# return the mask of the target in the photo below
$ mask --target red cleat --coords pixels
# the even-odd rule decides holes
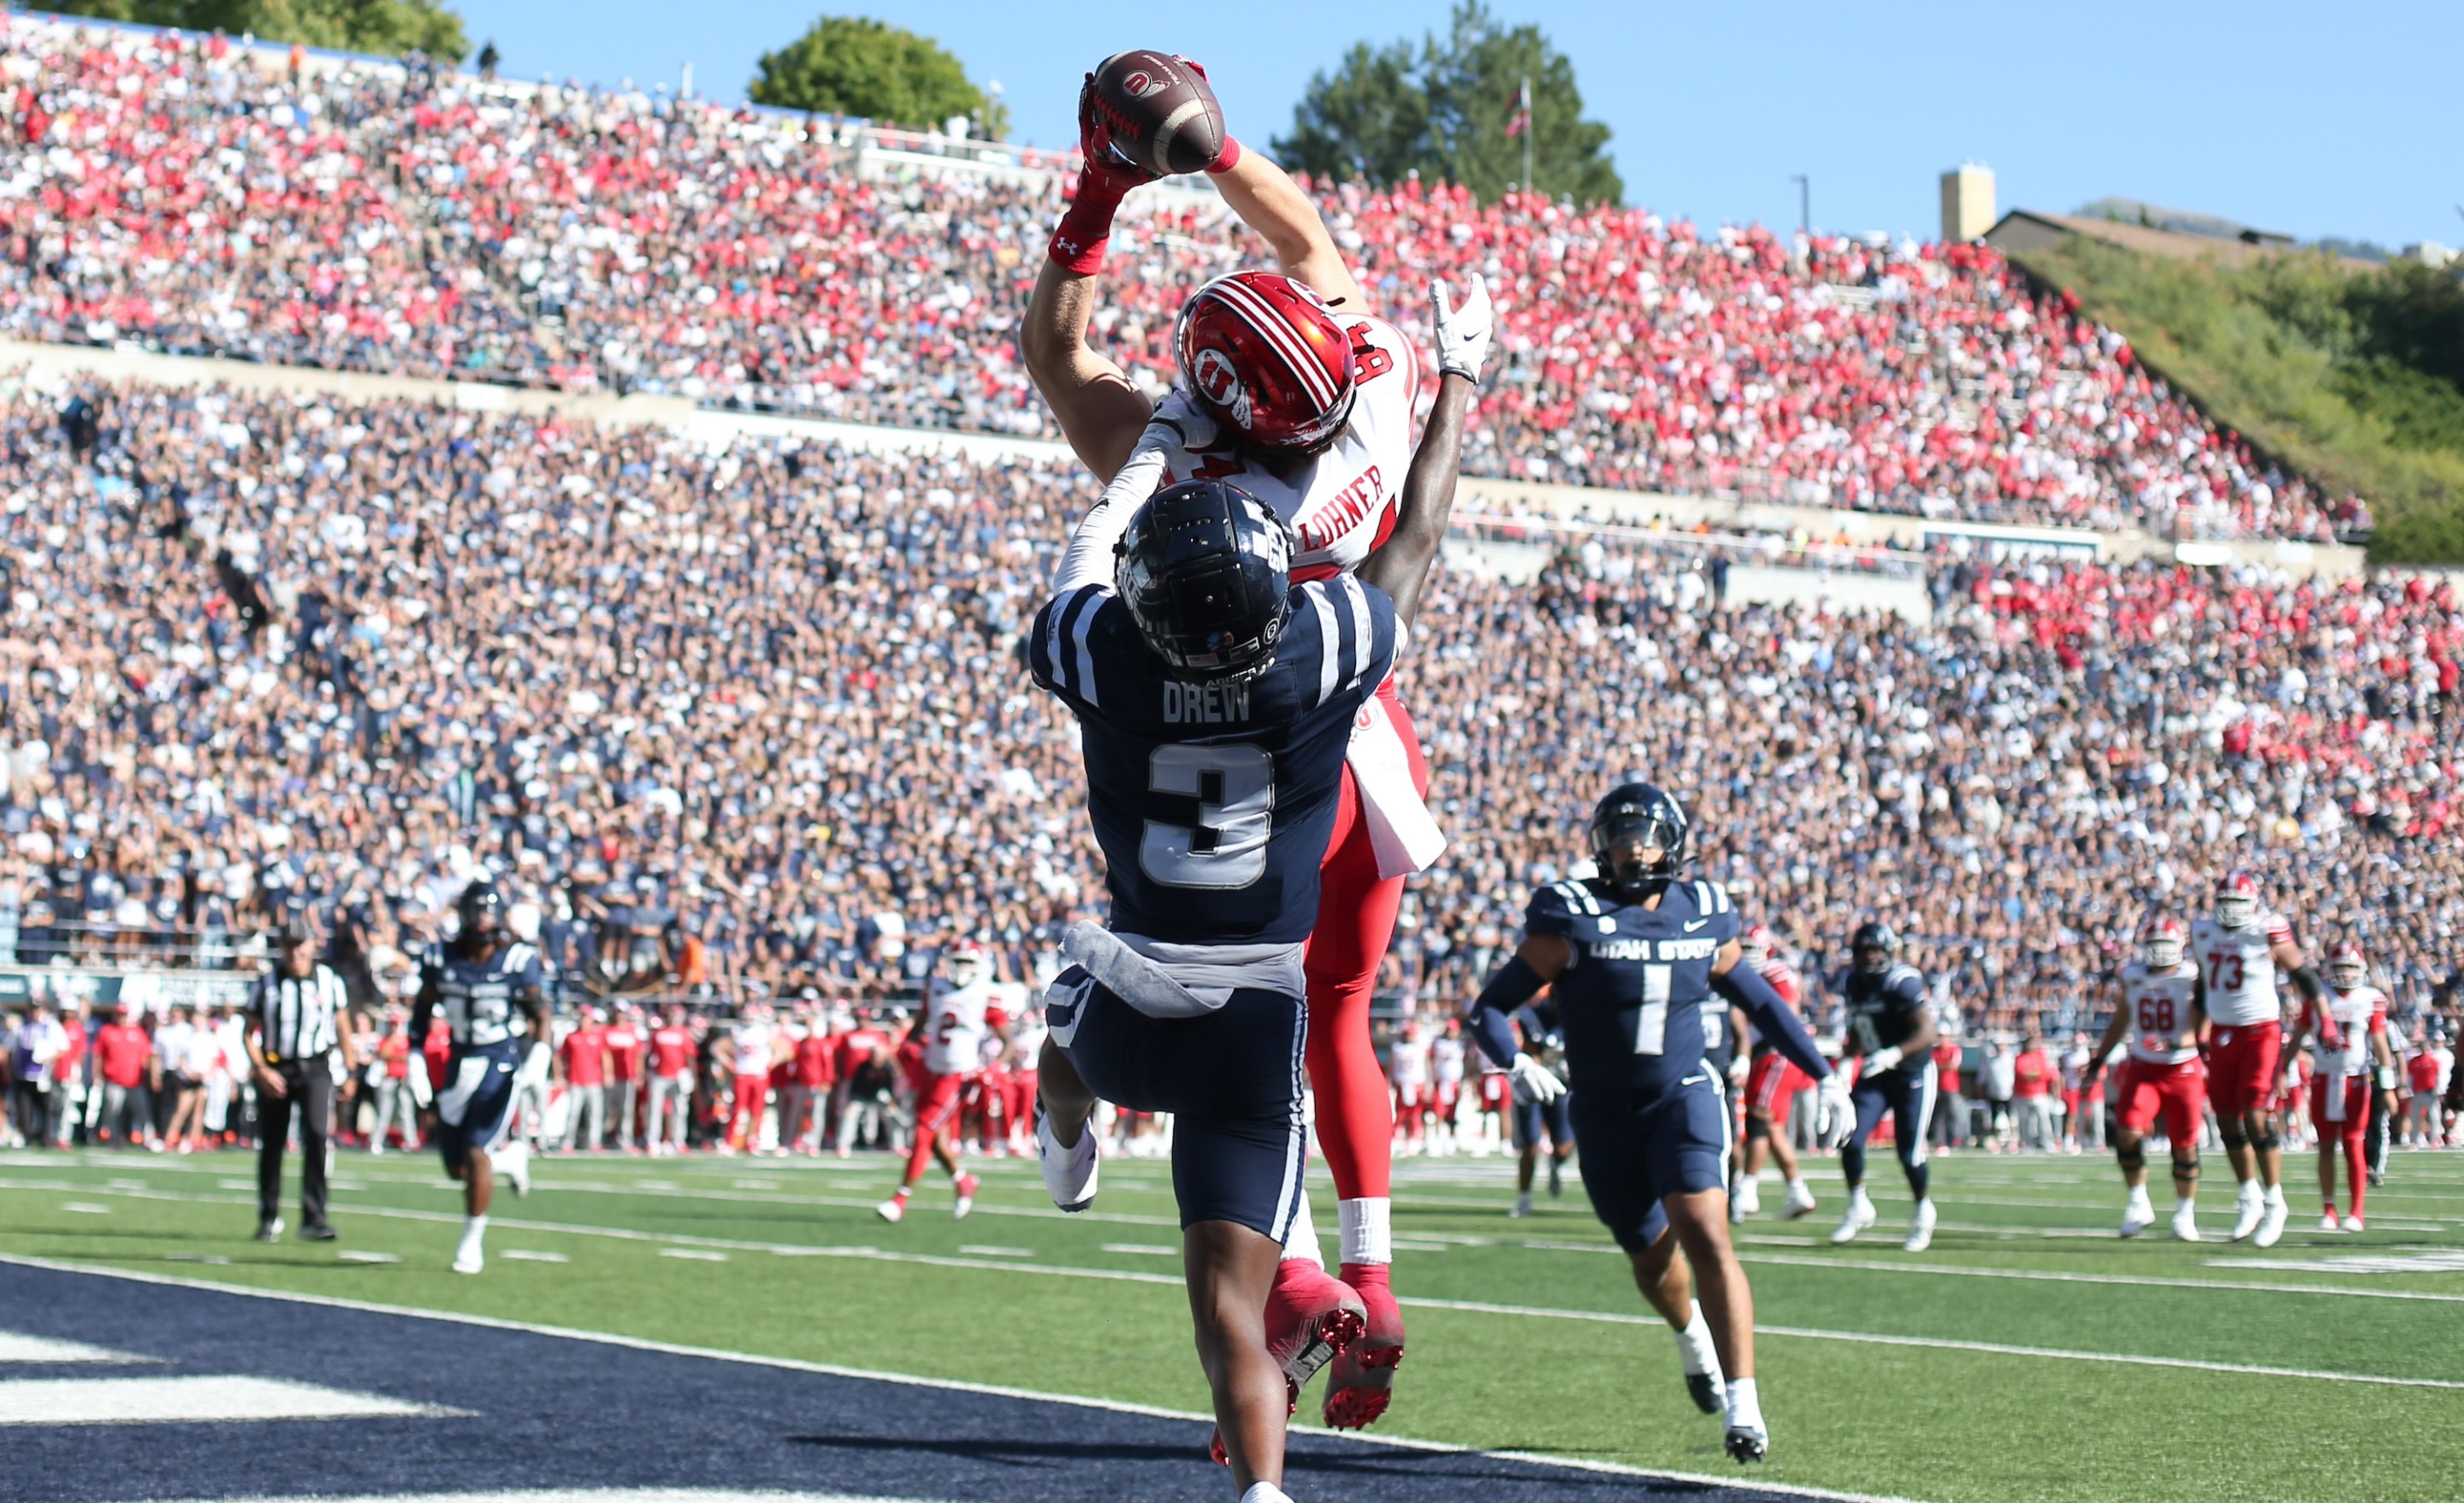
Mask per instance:
[[[1391,1289],[1388,1264],[1344,1264],[1342,1280],[1355,1290],[1367,1312],[1364,1333],[1333,1359],[1322,1412],[1325,1424],[1336,1429],[1362,1429],[1382,1416],[1390,1404],[1393,1377],[1403,1357],[1405,1334],[1401,1314]]]
[[[1280,1263],[1266,1304],[1265,1324],[1268,1349],[1286,1374],[1288,1406],[1296,1411],[1298,1393],[1324,1367],[1360,1340],[1369,1317],[1362,1296],[1344,1282],[1330,1275],[1318,1264],[1287,1258]],[[1219,1430],[1210,1440],[1209,1456],[1219,1464],[1229,1465]],[[1395,1323],[1399,1344],[1399,1319]]]

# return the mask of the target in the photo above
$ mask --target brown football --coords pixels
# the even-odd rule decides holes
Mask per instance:
[[[1093,74],[1092,103],[1100,123],[1109,129],[1111,147],[1145,171],[1165,175],[1199,172],[1220,156],[1227,137],[1222,111],[1204,75],[1183,58],[1142,48],[1122,52],[1106,58]]]

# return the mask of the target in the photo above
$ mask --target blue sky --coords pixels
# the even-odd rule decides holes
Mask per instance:
[[[2308,238],[2337,233],[2394,247],[2424,239],[2464,245],[2464,118],[2453,69],[2464,53],[2464,5],[2453,0],[2349,0],[2336,8],[2274,0],[2084,0],[2033,7],[1882,0],[1848,4],[1493,0],[1505,19],[1536,22],[1574,59],[1589,114],[1608,123],[1630,202],[1673,214],[1793,226],[1798,209],[1792,174],[1811,174],[1815,223],[1828,229],[1936,230],[1938,173],[1968,159],[1995,168],[2002,206],[2066,210],[2108,193],[2218,214]],[[457,0],[474,39],[494,36],[514,74],[673,82],[690,59],[698,93],[738,98],[760,53],[796,36],[821,11],[875,14],[941,39],[979,79],[1002,83],[1018,137],[1051,145],[1068,138],[1077,80],[1096,57],[1125,45],[1168,47],[1207,62],[1237,135],[1262,143],[1285,127],[1311,72],[1331,66],[1353,40],[1417,36],[1445,20],[1445,0],[1358,6],[1248,0],[1121,15],[1008,0]]]

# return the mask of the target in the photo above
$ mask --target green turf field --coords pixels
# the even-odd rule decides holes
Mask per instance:
[[[1882,1226],[1846,1252],[1823,1243],[1840,1198],[1835,1166],[1815,1165],[1823,1209],[1800,1224],[1759,1218],[1743,1238],[1763,1327],[1759,1370],[1774,1445],[1763,1480],[1924,1499],[2451,1499],[2464,1394],[2464,1154],[2397,1153],[2365,1235],[2318,1233],[2308,1154],[2287,1165],[2297,1218],[2277,1249],[2112,1238],[2120,1187],[2106,1159],[1956,1156],[1935,1164],[1943,1225],[1930,1253],[1901,1253],[1896,1165],[1882,1156]],[[483,1277],[449,1274],[460,1203],[430,1157],[344,1155],[337,1170],[337,1245],[254,1244],[251,1157],[0,1156],[0,1252],[612,1332],[651,1340],[1185,1409],[1205,1408],[1178,1283],[1170,1185],[1160,1163],[1110,1160],[1096,1210],[1066,1218],[1045,1203],[1031,1164],[993,1161],[976,1215],[954,1223],[945,1184],[927,1181],[903,1225],[884,1225],[871,1210],[896,1174],[889,1161],[559,1159],[542,1163],[528,1201],[500,1190]],[[1729,1473],[1718,1425],[1685,1401],[1670,1339],[1644,1308],[1575,1186],[1526,1222],[1508,1219],[1507,1165],[1457,1158],[1398,1165],[1397,1276],[1413,1337],[1384,1433],[1688,1472]],[[2220,1238],[2228,1195],[2211,1192],[2205,1223]],[[1335,1215],[1321,1177],[1317,1221],[1331,1237]]]

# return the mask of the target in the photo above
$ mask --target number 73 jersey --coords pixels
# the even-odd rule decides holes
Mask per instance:
[[[1711,968],[1720,948],[1739,932],[1739,917],[1721,884],[1705,881],[1670,881],[1656,908],[1624,899],[1598,879],[1557,882],[1535,891],[1527,911],[1527,933],[1562,935],[1572,948],[1573,963],[1551,986],[1551,996],[1562,1035],[1565,1059],[1576,1100],[1595,1109],[1615,1101],[1637,1107],[1658,1100],[1705,1068],[1704,1003],[1711,997]]]
[[[1317,916],[1320,867],[1331,834],[1354,715],[1392,670],[1398,630],[1391,599],[1349,574],[1293,586],[1287,621],[1266,669],[1243,683],[1183,683],[1149,648],[1110,585],[1089,584],[1052,599],[1039,613],[1025,642],[1031,675],[1070,708],[1080,722],[1090,821],[1107,863],[1113,930],[1175,944],[1292,945],[1307,941]]]
[[[2261,911],[2249,926],[2231,929],[2208,918],[2192,924],[2188,958],[2198,967],[2205,988],[2205,1011],[2219,1027],[2236,1028],[2282,1022],[2282,1008],[2277,990],[2274,947],[2293,942],[2289,922],[2277,915]]]

